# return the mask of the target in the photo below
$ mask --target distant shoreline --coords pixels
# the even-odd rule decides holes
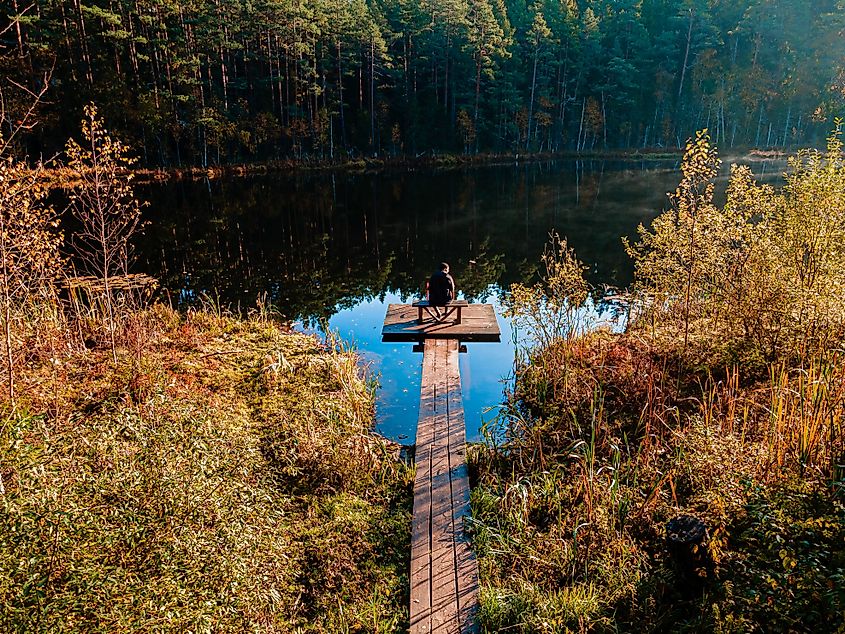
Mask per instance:
[[[644,160],[653,161],[680,160],[683,151],[659,149],[629,152],[614,151],[585,153],[565,152],[549,153],[486,153],[470,155],[445,153],[439,154],[428,152],[414,156],[410,155],[383,157],[357,157],[344,160],[334,159],[288,159],[284,160],[211,166],[175,167],[135,170],[137,181],[144,183],[159,181],[212,179],[224,177],[235,177],[284,172],[310,172],[341,171],[361,173],[372,173],[395,170],[440,169],[508,165],[559,160]]]
[[[680,160],[683,150],[671,148],[650,148],[643,150],[621,151],[617,150],[582,153],[571,152],[519,153],[485,153],[472,155],[424,153],[416,156],[374,157],[359,157],[346,160],[290,159],[250,163],[237,163],[204,167],[198,166],[151,168],[139,168],[132,170],[135,184],[148,184],[173,181],[190,181],[283,173],[348,172],[357,173],[376,173],[401,170],[410,171],[421,169],[456,169],[470,167],[486,167],[565,160],[572,161],[604,161],[609,160],[658,162]],[[738,160],[750,162],[776,160],[785,160],[789,153],[781,150],[750,149],[733,153],[725,157],[732,162]],[[71,186],[75,179],[65,167],[44,169],[44,178],[62,188]]]

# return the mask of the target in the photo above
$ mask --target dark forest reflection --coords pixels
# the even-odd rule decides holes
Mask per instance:
[[[417,295],[437,262],[448,260],[466,297],[481,300],[491,284],[501,288],[531,276],[551,229],[568,238],[588,267],[592,283],[625,286],[631,279],[631,267],[619,237],[635,233],[638,222],[648,222],[666,203],[665,192],[674,188],[678,176],[674,165],[591,162],[557,162],[473,169],[379,174],[331,173],[283,175],[150,186],[139,193],[151,202],[148,212],[149,225],[141,244],[141,267],[160,277],[164,286],[186,303],[205,293],[218,296],[223,303],[251,307],[263,293],[286,317],[308,321],[326,319],[338,310],[390,292],[405,297]]]
[[[665,192],[675,189],[679,176],[675,164],[560,162],[461,170],[376,174],[326,173],[167,184],[147,187],[139,193],[150,201],[147,230],[141,243],[139,268],[159,277],[173,298],[188,304],[207,294],[222,304],[249,309],[262,294],[288,318],[327,326],[354,345],[379,381],[377,428],[385,437],[413,443],[419,397],[420,356],[407,344],[383,344],[379,335],[387,303],[406,300],[420,293],[425,281],[440,260],[450,261],[460,290],[471,299],[499,302],[499,290],[533,275],[551,229],[567,237],[588,268],[592,284],[626,286],[631,280],[632,268],[619,237],[634,236],[639,222],[647,223],[668,204]],[[493,417],[514,359],[514,334],[499,310],[502,344],[470,344],[470,354],[461,355],[461,374],[468,439],[477,441],[481,425]],[[775,180],[780,169],[759,164],[755,171]]]

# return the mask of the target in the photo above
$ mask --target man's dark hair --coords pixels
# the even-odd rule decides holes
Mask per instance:
[[[449,270],[449,264],[445,262],[441,262],[439,267],[440,271],[446,271],[448,268]]]

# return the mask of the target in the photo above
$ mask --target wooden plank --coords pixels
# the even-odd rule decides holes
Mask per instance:
[[[466,460],[466,440],[459,367],[459,349],[449,349],[450,358],[448,380],[449,398],[447,404],[450,422],[450,447],[452,486],[456,586],[457,593],[459,632],[464,633],[472,633],[477,631],[475,620],[479,599],[479,583],[477,562],[471,549],[464,519],[470,517],[470,493],[468,471]]]
[[[408,304],[389,304],[381,333],[384,341],[417,341],[430,338],[439,339],[458,339],[469,342],[478,341],[499,342],[501,334],[495,312],[490,304],[471,304],[463,308],[460,324],[449,321],[442,322],[426,321],[418,323],[418,309]]]
[[[411,564],[411,587],[410,634],[427,634],[431,631],[431,454],[434,426],[434,400],[435,390],[431,377],[435,376],[434,367],[434,355],[424,355],[419,414],[416,442],[416,469],[414,489],[414,505],[412,525]]]
[[[458,629],[457,616],[458,612],[454,552],[454,534],[449,446],[448,389],[448,350],[451,345],[457,347],[457,340],[438,340],[429,342],[427,353],[431,352],[435,358],[435,383],[438,394],[435,402],[437,411],[432,456],[432,633],[456,633]]]
[[[427,634],[431,632],[431,528],[430,524],[431,510],[430,451],[430,444],[422,449],[422,457],[417,451],[417,466],[418,474],[415,480],[412,528],[410,588],[411,598],[411,614],[410,633],[415,634]]]
[[[469,486],[465,455],[465,431],[458,364],[459,342],[455,339],[427,339],[424,351],[419,423],[417,433],[417,462],[411,556],[411,633],[459,634],[477,632],[474,621],[478,605],[478,568],[464,530],[464,520],[469,514]]]

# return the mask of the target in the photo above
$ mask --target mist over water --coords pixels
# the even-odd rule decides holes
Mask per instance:
[[[482,421],[492,419],[513,365],[514,348],[510,324],[501,316],[500,297],[513,281],[531,282],[550,230],[566,237],[588,269],[587,278],[596,286],[626,287],[634,272],[620,240],[624,236],[635,238],[638,224],[647,224],[669,204],[666,193],[676,188],[680,173],[677,163],[586,161],[558,161],[455,170],[378,173],[322,172],[150,185],[137,192],[151,204],[146,210],[147,228],[138,245],[138,268],[158,277],[174,303],[191,304],[205,295],[222,304],[249,310],[263,296],[285,317],[311,329],[330,328],[355,344],[380,383],[377,407],[379,432],[401,442],[413,442],[418,408],[421,355],[411,352],[411,344],[381,343],[380,332],[387,304],[410,301],[421,295],[425,281],[440,261],[449,261],[460,292],[470,301],[487,301],[496,305],[503,339],[501,344],[470,344],[469,353],[460,356],[468,439],[477,439]],[[760,163],[752,169],[776,183],[783,167]]]

